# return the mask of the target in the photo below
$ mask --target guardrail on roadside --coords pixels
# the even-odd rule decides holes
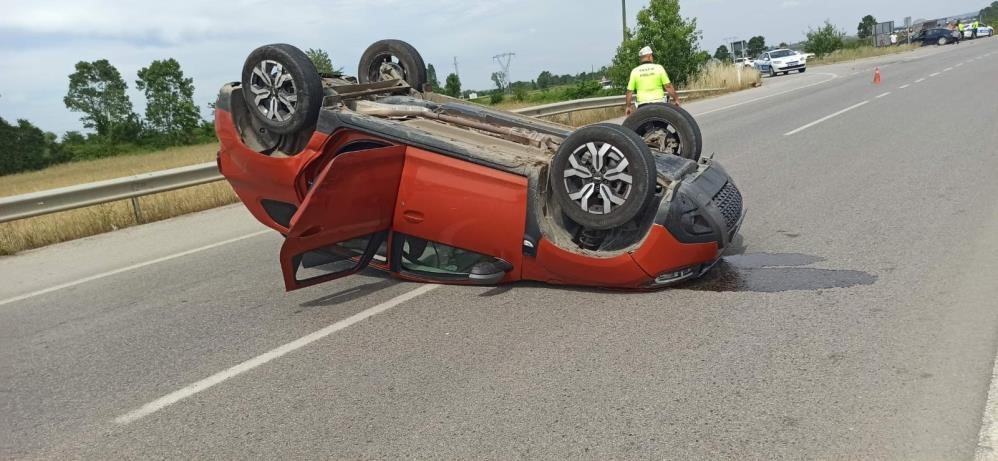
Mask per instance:
[[[8,197],[0,197],[0,223],[131,198],[136,221],[142,222],[141,210],[137,198],[146,195],[195,186],[223,179],[214,162],[201,164],[55,189]],[[535,117],[551,116],[570,112],[620,106],[624,104],[624,95],[559,102],[514,110],[512,112]],[[678,91],[680,95],[715,92],[723,89]]]
[[[136,197],[199,185],[223,179],[214,162],[200,164],[125,177],[8,197],[0,197],[0,223],[125,199],[132,199],[133,210],[137,221],[142,221],[141,212]]]
[[[622,106],[625,101],[625,95],[619,95],[615,96],[610,96],[559,102],[536,106],[511,110],[514,112],[523,115],[538,117],[552,116],[576,111],[597,109]],[[710,88],[712,89],[692,90],[682,90],[676,92],[681,96],[687,96],[695,94],[703,94],[715,92],[724,91],[724,88]]]

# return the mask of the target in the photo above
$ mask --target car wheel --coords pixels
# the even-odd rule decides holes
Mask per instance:
[[[946,45],[948,42],[948,40],[944,37],[940,37],[937,42],[938,45],[943,46],[941,45]]]
[[[802,73],[804,73],[806,70],[806,68],[802,68],[797,72]]]
[[[361,57],[358,70],[358,78],[361,83],[366,83],[397,79],[405,80],[409,85],[420,92],[427,81],[427,71],[422,57],[414,47],[404,41],[388,39],[376,42],[368,47]]]
[[[322,101],[322,92],[321,79],[314,65],[304,53],[296,47],[285,44],[273,44],[258,47],[247,57],[242,70],[242,94],[245,102],[255,118],[269,130],[278,134],[290,134],[314,125],[317,121]]]
[[[699,127],[692,115],[683,109],[673,104],[660,103],[642,105],[625,119],[622,125],[631,130],[641,137],[650,148],[696,161],[700,157],[702,150],[702,140]]]
[[[777,76],[777,73],[776,73],[774,68],[772,67],[770,67],[770,70],[769,75],[771,78]]]
[[[601,230],[610,229],[625,224],[639,215],[653,199],[656,179],[655,161],[650,150],[641,137],[629,129],[613,124],[595,124],[578,129],[568,136],[559,148],[552,161],[549,177],[554,199],[568,218],[586,228]]]

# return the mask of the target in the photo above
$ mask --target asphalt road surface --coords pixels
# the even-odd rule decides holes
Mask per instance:
[[[727,257],[706,279],[678,288],[638,294],[520,284],[500,288],[417,285],[367,273],[285,294],[276,258],[281,238],[253,221],[239,205],[23,253],[0,262],[0,458],[313,458],[641,458],[988,459],[997,443],[995,395],[989,404],[998,334],[998,39],[983,39],[899,56],[822,67],[770,80],[761,88],[687,105],[702,125],[705,149],[727,168],[742,189],[749,212],[743,227],[744,249]],[[874,66],[881,68],[883,84],[871,84]]]

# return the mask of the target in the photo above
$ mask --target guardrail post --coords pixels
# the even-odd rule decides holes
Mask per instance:
[[[135,219],[136,224],[141,224],[143,220],[141,210],[139,203],[138,197],[131,197],[131,202]]]

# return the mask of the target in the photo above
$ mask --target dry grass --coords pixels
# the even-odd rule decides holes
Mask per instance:
[[[211,161],[215,158],[217,144],[202,145],[168,149],[160,152],[108,158],[60,165],[43,170],[0,178],[0,196],[14,195],[119,177]],[[11,254],[24,250],[110,231],[137,224],[131,201],[125,200],[85,208],[57,213],[0,224],[0,255]],[[224,181],[137,198],[143,223],[165,219],[192,212],[204,210],[235,202],[236,197],[228,183]]]
[[[572,112],[545,117],[543,119],[558,123],[575,127],[579,127],[623,116],[625,111],[622,103],[619,107],[615,107],[585,110]]]
[[[711,61],[707,64],[704,70],[685,86],[685,90],[722,89],[726,92],[738,91],[757,86],[761,83],[761,74],[755,69],[727,63],[719,63]]]
[[[878,47],[867,46],[851,49],[844,49],[838,50],[820,58],[812,58],[807,61],[808,65],[818,66],[873,57],[908,52],[917,49],[918,45],[906,45],[882,47]]]

